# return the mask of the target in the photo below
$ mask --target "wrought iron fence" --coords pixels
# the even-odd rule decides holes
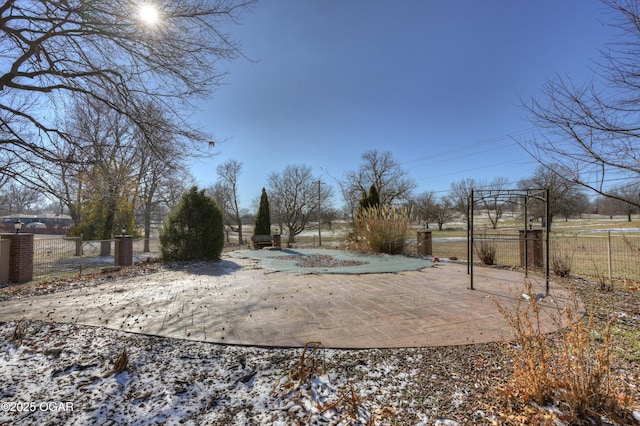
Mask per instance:
[[[115,245],[114,240],[83,241],[81,237],[48,237],[34,239],[34,277],[39,278],[55,276],[74,276],[93,273],[114,265],[114,259]],[[134,254],[134,261],[139,261],[148,258],[159,256],[159,243],[157,239],[149,240],[149,252],[144,251],[144,239],[134,240],[133,248]]]
[[[611,279],[621,279],[640,280],[640,236],[609,232],[558,233],[552,232],[550,237],[550,259],[552,266],[554,260],[563,257],[568,261],[571,275],[589,277],[603,277]],[[496,253],[496,264],[508,266],[521,266],[519,239],[517,235],[507,235],[501,234],[493,238],[483,239],[495,245]],[[444,258],[456,258],[460,260],[467,260],[467,240],[464,236],[453,238],[434,238],[433,243],[433,255]],[[474,261],[480,261],[476,250],[474,250]]]

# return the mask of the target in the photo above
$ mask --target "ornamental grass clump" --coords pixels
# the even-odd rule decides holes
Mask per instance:
[[[475,248],[476,252],[480,259],[483,264],[488,265],[495,265],[496,261],[497,246],[496,246],[495,242],[487,240],[480,240],[475,242]]]
[[[375,253],[400,254],[404,252],[406,245],[406,234],[409,223],[410,213],[407,208],[398,208],[393,206],[381,205],[361,209],[356,220],[355,233],[355,241],[351,241],[351,246],[360,252]]]
[[[559,248],[555,248],[551,260],[551,264],[554,274],[560,277],[569,277],[571,272],[572,264],[572,260],[568,253]]]
[[[602,328],[597,327],[593,317],[583,314],[576,298],[564,309],[557,308],[554,318],[560,330],[555,334],[545,335],[540,327],[541,303],[533,291],[532,285],[528,280],[525,284],[525,298],[519,298],[513,311],[497,301],[499,310],[511,328],[512,340],[509,345],[513,360],[513,374],[511,380],[511,389],[504,391],[505,395],[518,398],[521,403],[534,406],[538,411],[532,420],[549,419],[550,413],[556,413],[558,418],[571,424],[596,424],[604,416],[624,424],[632,420],[629,409],[632,401],[628,388],[615,377],[611,330],[615,316]],[[544,407],[555,407],[551,411]]]

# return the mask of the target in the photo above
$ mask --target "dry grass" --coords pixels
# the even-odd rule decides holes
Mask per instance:
[[[404,252],[406,245],[406,235],[410,220],[410,212],[408,209],[382,205],[383,206],[367,208],[361,211],[358,216],[354,230],[354,238],[347,242],[347,249],[367,253],[376,253],[399,254]]]
[[[323,346],[321,342],[307,342],[300,356],[299,362],[292,372],[289,375],[289,379],[299,387],[300,385],[307,384],[315,378],[321,375],[325,374],[325,362],[323,356]]]
[[[105,377],[112,375],[117,375],[123,372],[128,370],[129,364],[129,359],[128,354],[126,349],[123,349],[118,355],[114,363],[113,369],[105,374]]]
[[[355,390],[352,384],[349,384],[349,389],[341,390],[336,401],[326,404],[320,404],[318,416],[322,416],[325,412],[333,410],[341,416],[338,419],[334,424],[338,425],[344,422],[347,424],[364,424],[357,421],[363,417],[367,417],[366,426],[371,426],[375,425],[375,418],[367,415],[367,410],[362,400]]]
[[[297,362],[291,369],[285,378],[279,380],[275,388],[282,399],[293,400],[306,412],[306,424],[316,424],[325,420],[325,415],[331,412],[330,417],[338,416],[338,420],[331,423],[337,425],[363,425],[370,426],[381,423],[390,424],[388,420],[396,414],[392,408],[381,409],[377,407],[370,409],[366,401],[362,399],[352,383],[335,389],[328,379],[324,355],[324,348],[320,342],[307,342]],[[324,380],[316,381],[320,376],[324,376]]]
[[[495,242],[487,240],[479,239],[474,243],[474,248],[482,263],[486,265],[494,265],[496,261],[497,246],[496,246]]]
[[[567,253],[560,248],[555,248],[551,257],[551,267],[554,274],[560,277],[567,277],[571,274],[572,260],[568,253]]]
[[[23,318],[16,325],[12,337],[12,342],[16,347],[21,345],[23,340],[26,336],[27,332],[28,324]]]
[[[629,389],[615,377],[611,333],[615,315],[598,331],[594,317],[582,316],[576,298],[571,306],[562,310],[558,309],[556,320],[559,326],[566,325],[555,335],[543,335],[539,327],[540,303],[532,292],[531,282],[525,282],[525,294],[531,295],[527,303],[520,297],[513,312],[496,301],[499,310],[511,327],[512,337],[510,348],[513,360],[513,372],[510,389],[504,392],[507,396],[518,399],[522,403],[532,405],[539,409],[532,419],[542,425],[549,416],[548,406],[557,407],[561,412],[560,419],[571,424],[598,424],[603,416],[625,425],[631,418],[630,411],[633,400]]]

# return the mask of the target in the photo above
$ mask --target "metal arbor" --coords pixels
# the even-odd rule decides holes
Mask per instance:
[[[488,201],[496,203],[514,203],[522,206],[523,210],[524,227],[524,260],[525,276],[528,276],[529,264],[528,260],[529,258],[528,245],[531,239],[527,233],[532,230],[532,216],[530,219],[529,204],[533,201],[540,201],[544,203],[544,216],[545,244],[544,257],[546,288],[546,295],[549,295],[549,285],[550,269],[549,265],[550,229],[549,188],[544,189],[482,189],[476,190],[472,189],[469,197],[468,210],[468,233],[467,237],[468,273],[470,276],[470,290],[474,289],[473,257],[475,236],[474,231],[474,223],[475,207],[477,203],[482,203],[486,206]]]

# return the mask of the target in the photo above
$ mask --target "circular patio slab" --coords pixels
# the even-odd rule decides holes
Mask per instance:
[[[511,309],[522,295],[524,278],[522,273],[491,268],[475,268],[474,289],[470,291],[466,265],[440,262],[433,267],[397,273],[341,274],[301,274],[264,269],[258,260],[225,256],[221,261],[191,265],[183,270],[173,270],[72,290],[24,299],[0,302],[0,321],[27,319],[78,323],[138,333],[227,344],[285,347],[302,347],[308,341],[318,341],[328,348],[376,348],[457,345],[501,340],[509,336],[508,325],[497,309],[496,302]],[[570,302],[569,291],[552,283],[550,297],[543,299],[540,323],[542,331],[553,331],[558,327],[553,315]],[[544,293],[544,281],[533,281],[535,293]]]

